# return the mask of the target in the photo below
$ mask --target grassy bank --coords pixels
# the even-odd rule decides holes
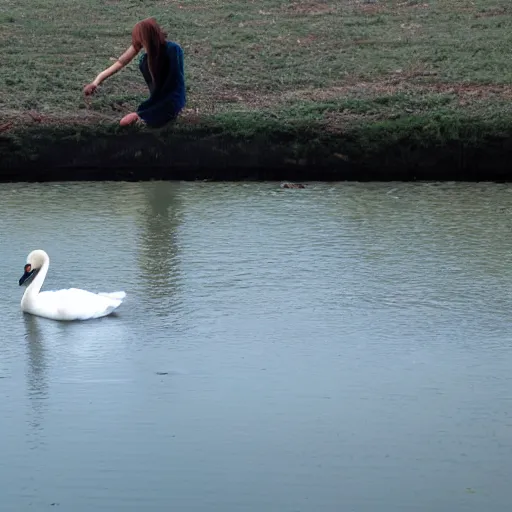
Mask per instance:
[[[46,166],[67,168],[102,167],[138,167],[144,162],[159,168],[193,169],[198,177],[210,176],[199,168],[235,166],[258,169],[325,169],[343,176],[396,169],[405,177],[424,177],[422,173],[457,171],[461,175],[507,177],[506,163],[512,131],[512,66],[508,65],[512,47],[512,7],[508,0],[354,0],[328,1],[111,0],[5,0],[0,7],[0,159],[8,180],[20,169]],[[98,94],[85,102],[80,90],[127,48],[133,23],[152,14],[185,49],[188,97],[187,108],[177,125],[156,132],[136,129],[120,130],[116,124],[123,114],[133,110],[148,94],[135,62],[105,83]]]

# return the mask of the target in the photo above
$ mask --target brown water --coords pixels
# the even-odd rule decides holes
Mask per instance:
[[[511,502],[512,446],[512,266],[512,186],[483,184],[312,184],[305,190],[281,190],[275,184],[143,183],[0,185],[0,327],[0,494],[2,511],[53,510],[76,512],[164,510],[238,512],[423,511],[475,512],[507,510]],[[22,315],[18,306],[23,291],[18,285],[28,251],[43,247],[52,257],[45,289],[74,286],[92,290],[125,290],[129,296],[116,317],[83,323],[64,324]]]

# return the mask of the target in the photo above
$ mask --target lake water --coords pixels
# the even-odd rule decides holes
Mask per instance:
[[[149,183],[10,184],[0,186],[0,497],[2,511],[54,510],[76,512],[147,511],[290,512],[505,511],[512,501],[512,185],[485,184],[311,184],[304,190],[281,190],[277,184]],[[23,290],[18,284],[28,252],[43,247],[52,258],[45,290],[73,286],[96,291],[125,290],[128,295],[117,316],[83,323],[60,323],[21,314],[19,304]]]

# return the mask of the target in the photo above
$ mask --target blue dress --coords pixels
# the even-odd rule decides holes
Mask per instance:
[[[150,127],[158,128],[176,119],[180,112],[184,107],[186,103],[186,96],[184,72],[184,61],[182,48],[176,43],[168,41],[166,44],[166,51],[169,62],[169,70],[165,79],[160,87],[155,88],[149,70],[146,52],[141,57],[139,63],[139,68],[150,90],[150,97],[138,106],[137,113],[142,120]]]

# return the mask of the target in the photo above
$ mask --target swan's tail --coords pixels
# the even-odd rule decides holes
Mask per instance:
[[[102,292],[98,293],[98,295],[121,301],[126,297],[126,293],[123,291],[119,291],[115,292]]]

